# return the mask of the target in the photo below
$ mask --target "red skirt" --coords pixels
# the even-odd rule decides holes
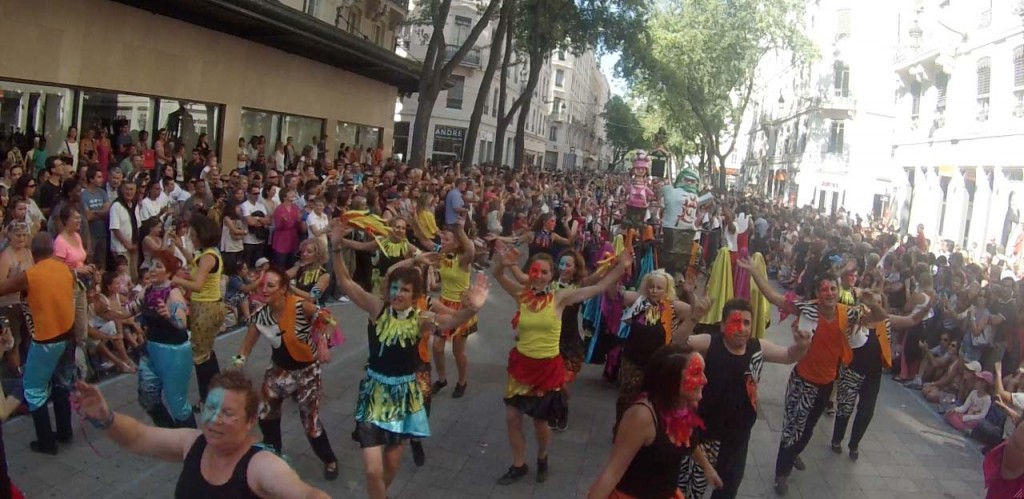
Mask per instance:
[[[563,359],[560,355],[546,359],[534,359],[521,354],[516,348],[512,348],[509,353],[508,364],[508,375],[519,384],[532,387],[536,392],[541,393],[558,389],[566,382],[566,373]]]

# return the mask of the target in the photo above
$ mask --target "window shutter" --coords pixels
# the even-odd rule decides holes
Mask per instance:
[[[937,103],[936,108],[943,111],[946,107],[946,103],[948,83],[949,76],[945,73],[940,73],[937,78],[936,84],[937,96]]]
[[[991,73],[990,58],[986,57],[978,60],[977,73],[977,91],[978,97],[987,97],[990,92],[991,84]]]
[[[1014,88],[1019,88],[1024,87],[1024,46],[1019,46],[1014,49],[1013,64],[1014,62]]]

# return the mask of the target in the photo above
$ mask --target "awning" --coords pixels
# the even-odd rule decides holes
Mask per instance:
[[[296,9],[291,8],[275,0],[114,0],[120,3],[231,35],[316,61],[394,86],[403,94],[418,92],[420,65],[395,53]]]

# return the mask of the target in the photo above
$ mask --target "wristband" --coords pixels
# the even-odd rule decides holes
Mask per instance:
[[[110,411],[109,416],[105,420],[101,420],[92,418],[85,418],[93,427],[99,430],[107,430],[113,425],[115,412]]]

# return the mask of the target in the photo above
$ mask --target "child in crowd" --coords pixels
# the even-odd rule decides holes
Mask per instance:
[[[984,419],[992,405],[992,387],[994,379],[991,372],[984,371],[975,374],[977,378],[974,389],[969,394],[966,401],[961,406],[952,408],[946,411],[944,417],[949,424],[959,431],[967,434]]]

